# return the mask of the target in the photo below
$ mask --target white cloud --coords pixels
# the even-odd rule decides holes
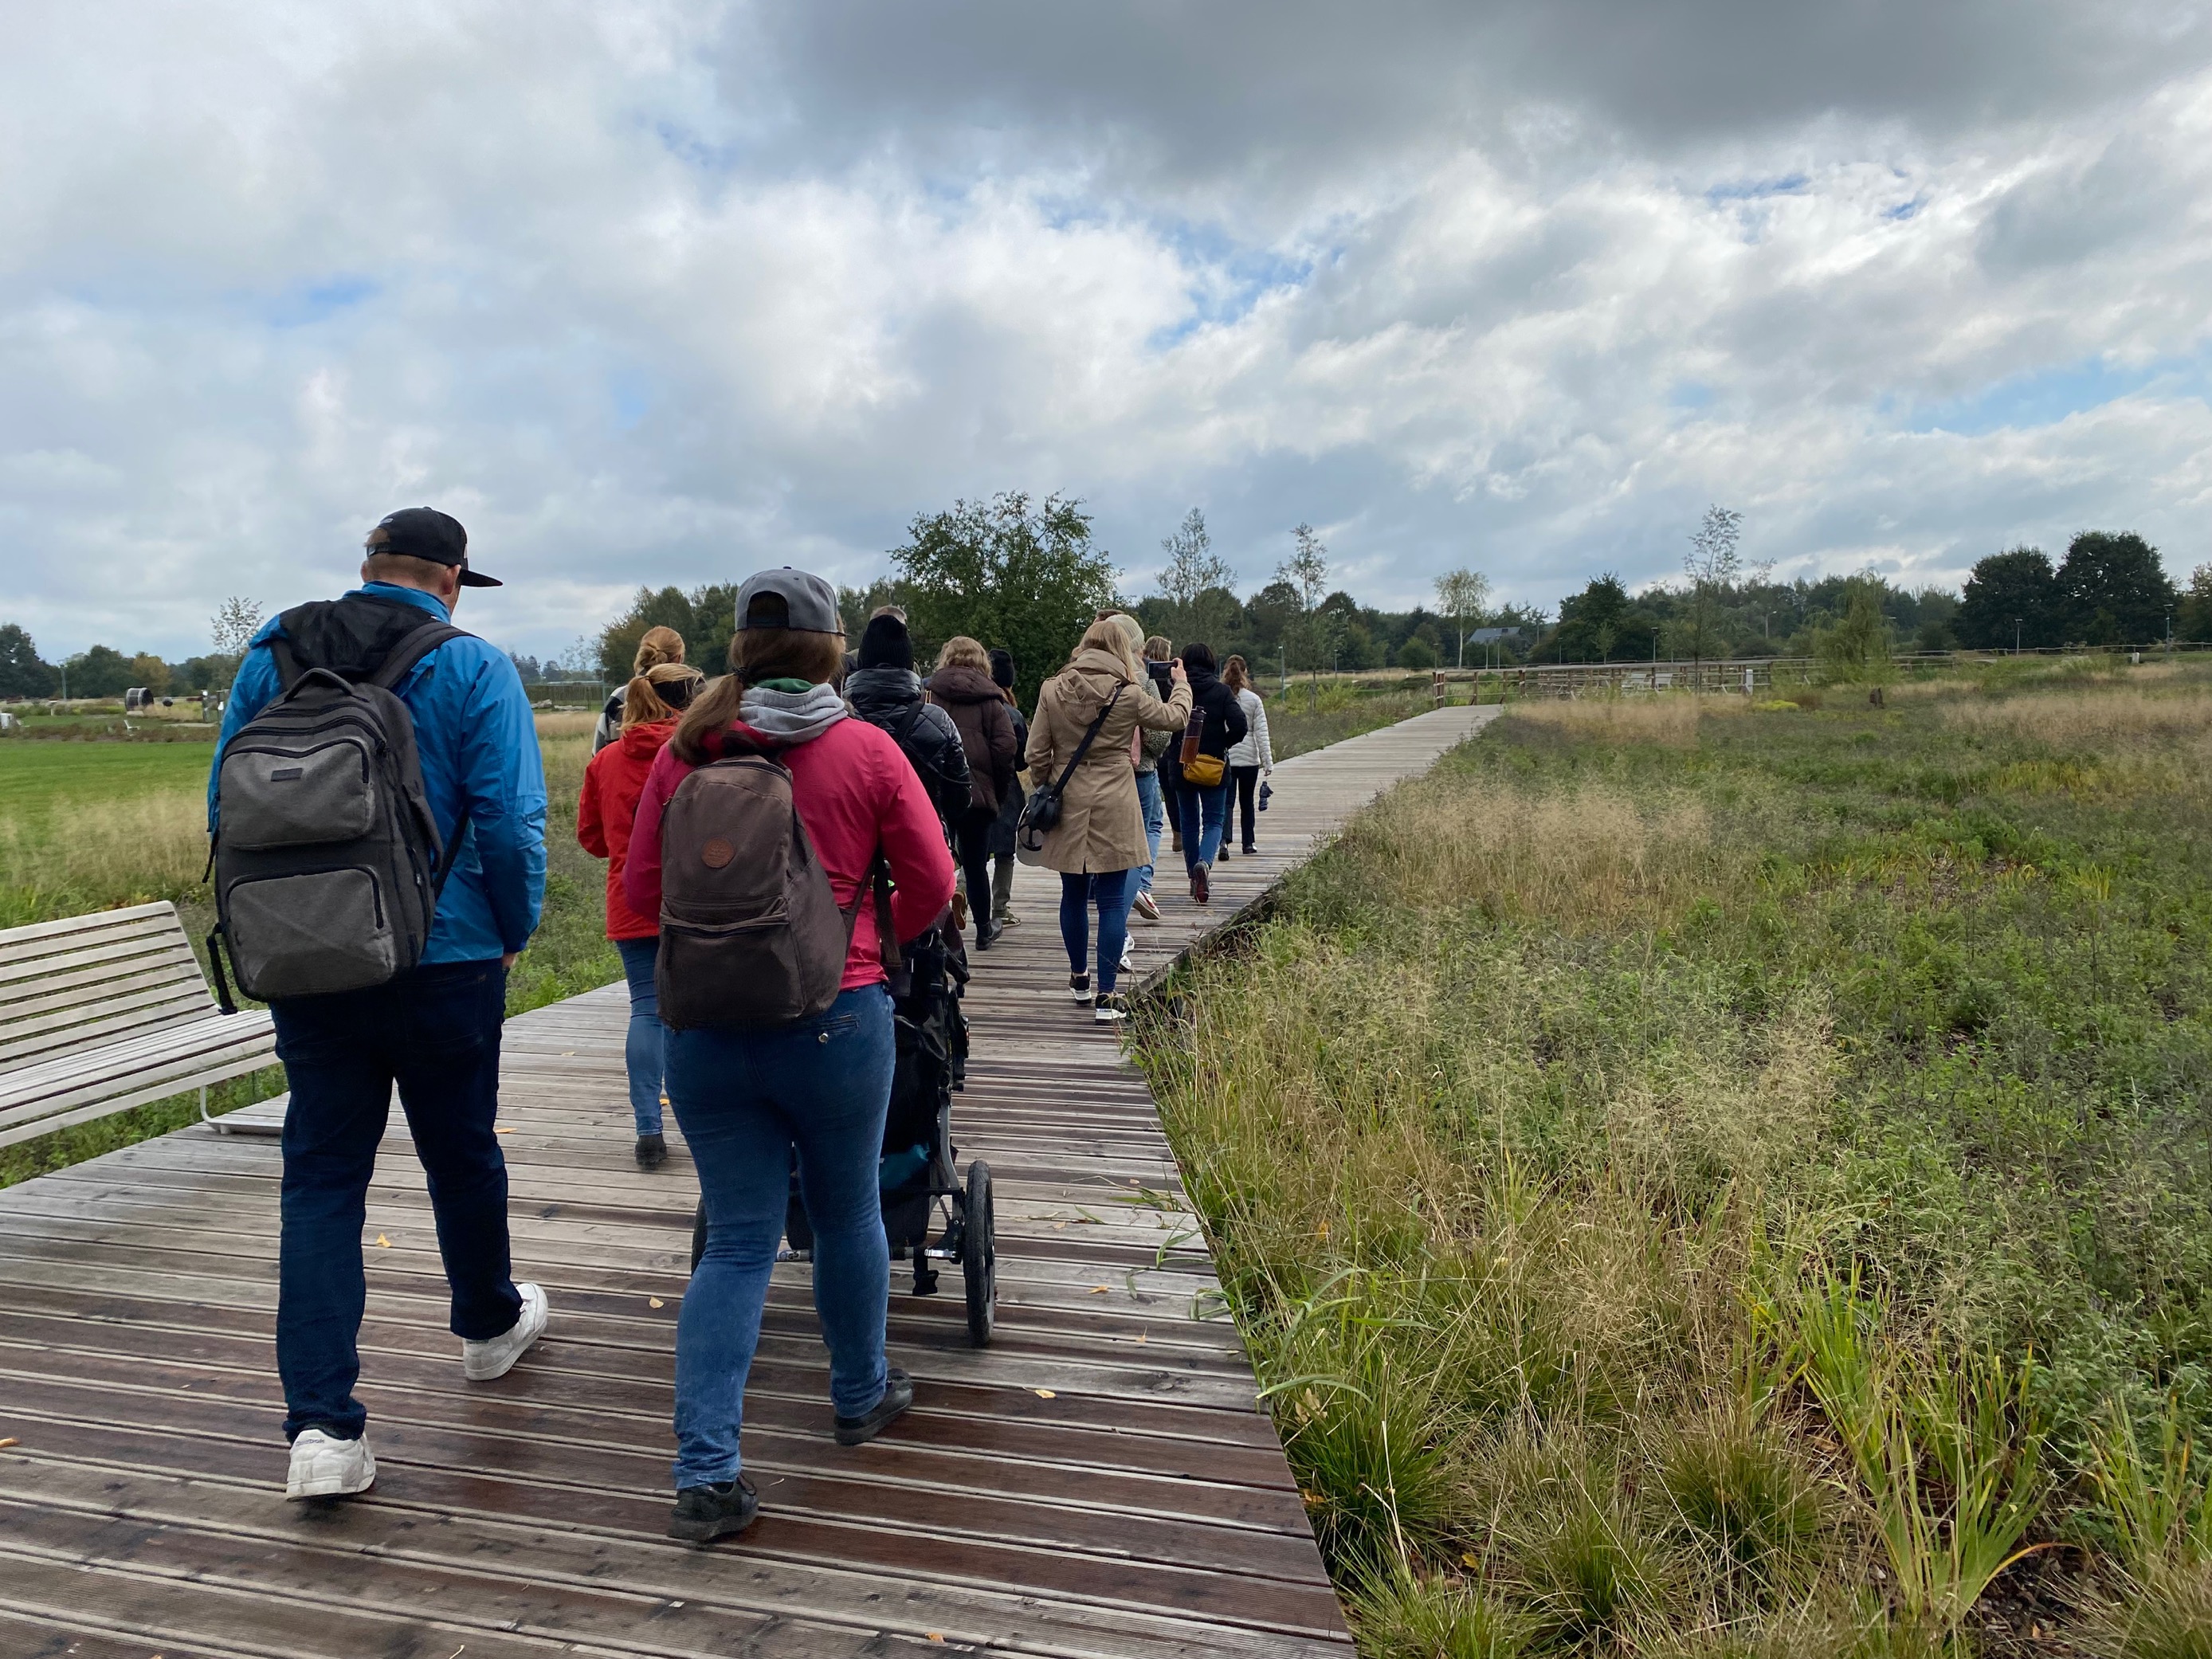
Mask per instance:
[[[1869,9],[1757,22],[1719,4],[1653,31],[1641,7],[1247,9],[684,6],[35,6],[0,72],[0,522],[10,550],[7,611],[53,653],[92,641],[190,651],[224,592],[292,603],[346,579],[365,528],[390,507],[430,500],[468,522],[482,565],[513,580],[465,618],[503,641],[543,652],[587,629],[639,581],[692,583],[787,561],[861,580],[915,512],[1004,487],[1084,495],[1109,547],[1137,571],[1193,501],[1249,584],[1265,580],[1299,519],[1322,525],[1363,593],[1410,600],[1447,564],[1474,558],[1511,595],[1550,603],[1598,569],[1665,576],[1708,500],[1745,510],[1747,551],[1798,571],[1875,565],[1907,580],[1951,580],[1980,553],[2095,524],[2150,534],[2177,572],[2205,558],[2212,469],[2212,82],[2201,16],[2189,8],[1979,9]]]

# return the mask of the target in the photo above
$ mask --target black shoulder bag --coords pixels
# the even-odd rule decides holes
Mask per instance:
[[[1045,836],[1060,822],[1063,793],[1077,767],[1081,763],[1125,686],[1118,684],[1100,712],[1092,721],[1055,781],[1033,788],[1025,799],[1017,827],[1016,848],[1033,853],[1042,850]]]

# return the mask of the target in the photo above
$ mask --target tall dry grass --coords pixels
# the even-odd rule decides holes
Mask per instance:
[[[588,738],[594,731],[599,716],[596,711],[561,710],[557,711],[538,711],[534,717],[535,726],[541,741],[580,738]]]
[[[1476,904],[1494,919],[1544,918],[1571,931],[1668,924],[1741,856],[1717,844],[1707,806],[1686,793],[1668,798],[1589,783],[1565,790],[1508,785],[1473,801],[1448,781],[1421,781],[1399,790],[1389,811],[1364,814],[1345,836],[1370,893],[1410,908]]]
[[[2070,695],[2031,694],[1990,698],[1966,698],[1944,703],[1939,715],[1950,728],[1979,736],[2022,738],[2066,750],[2101,751],[2202,738],[2212,732],[2212,688],[2198,684],[2165,685],[2154,684],[2075,691]]]
[[[1745,711],[1743,699],[1668,693],[1632,696],[1605,696],[1516,703],[1510,708],[1504,718],[1550,730],[1574,740],[1618,745],[1651,744],[1680,749],[1694,748],[1700,717],[1739,714]]]
[[[6,907],[12,922],[160,899],[186,902],[201,894],[208,851],[205,799],[197,793],[173,792],[80,808],[67,799],[56,799],[34,820],[0,817],[0,887],[7,890]]]

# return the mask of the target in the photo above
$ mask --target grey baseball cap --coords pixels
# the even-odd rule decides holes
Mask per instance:
[[[786,567],[757,573],[747,579],[740,589],[736,606],[738,629],[773,628],[842,635],[843,624],[834,586],[817,575]]]

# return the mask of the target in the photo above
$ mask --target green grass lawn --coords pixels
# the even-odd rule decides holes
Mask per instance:
[[[213,743],[59,742],[0,739],[0,817],[42,817],[61,796],[81,806],[138,797],[150,793],[188,791],[204,787],[214,752]]]
[[[1784,712],[1676,698],[1525,706],[1374,809],[1290,883],[1276,912],[1186,974],[1145,1034],[1144,1056],[1327,1555],[1370,1655],[2212,1654],[2212,678],[2193,666],[1893,690],[1887,709],[1841,689]]]

